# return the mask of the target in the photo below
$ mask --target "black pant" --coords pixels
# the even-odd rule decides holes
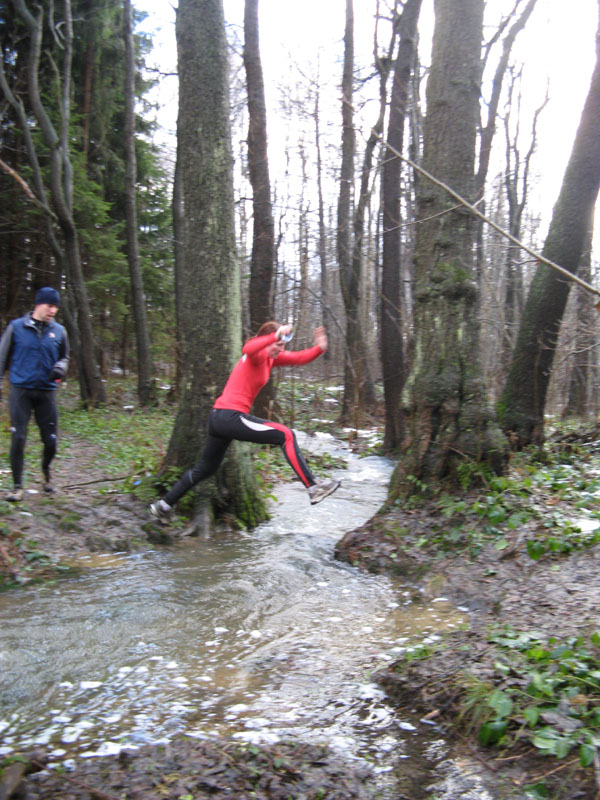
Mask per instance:
[[[49,466],[56,453],[57,447],[57,437],[58,415],[55,390],[47,390],[29,389],[17,386],[10,385],[9,403],[11,423],[11,438],[10,460],[14,486],[22,486],[22,480],[25,446],[29,421],[33,410],[43,444],[42,461],[42,469],[47,480],[49,479]]]
[[[227,409],[212,409],[208,422],[208,433],[201,459],[192,469],[187,471],[171,489],[163,499],[171,507],[190,489],[199,482],[209,477],[217,471],[232,440],[246,441],[263,444],[273,444],[281,446],[288,462],[304,485],[308,487],[315,484],[315,480],[298,446],[294,432],[285,426],[275,422],[261,419],[239,411]]]

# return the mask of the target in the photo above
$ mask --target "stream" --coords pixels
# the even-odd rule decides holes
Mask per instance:
[[[410,769],[436,787],[436,798],[488,798],[470,770],[447,761],[444,742],[434,725],[412,715],[402,720],[370,675],[407,650],[467,621],[466,610],[453,608],[441,597],[424,604],[415,589],[396,584],[386,577],[368,575],[333,558],[334,545],[344,533],[366,522],[383,503],[393,463],[378,456],[359,458],[331,436],[299,437],[300,447],[309,451],[324,450],[345,460],[348,468],[332,472],[343,484],[335,494],[313,508],[299,482],[278,486],[270,520],[253,531],[216,535],[138,554],[113,554],[79,559],[79,575],[59,582],[0,595],[0,756],[41,747],[53,758],[71,766],[76,760],[118,752],[124,747],[163,742],[180,733],[200,739],[222,736],[248,742],[269,743],[284,739],[325,742],[351,759],[368,759],[384,788],[397,770]]]

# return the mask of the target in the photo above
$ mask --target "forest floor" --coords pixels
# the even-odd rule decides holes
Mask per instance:
[[[501,747],[484,747],[477,738],[478,726],[469,715],[461,716],[469,681],[477,680],[490,691],[509,684],[496,674],[498,653],[489,631],[503,626],[558,640],[585,636],[600,628],[600,548],[596,545],[568,548],[568,552],[530,555],[535,529],[545,527],[543,512],[523,520],[523,525],[495,526],[495,537],[476,535],[472,514],[478,494],[471,492],[466,502],[453,506],[428,503],[399,506],[378,515],[362,528],[349,532],[336,547],[337,557],[365,570],[399,576],[419,590],[424,598],[444,596],[470,611],[470,628],[447,635],[438,647],[395,663],[377,677],[400,707],[416,708],[439,724],[456,755],[467,752],[479,760],[492,798],[555,798],[591,800],[600,797],[598,762],[582,769],[576,749],[561,758],[541,754],[526,736],[500,740]],[[246,749],[228,742],[202,743],[180,740],[160,748],[147,748],[81,764],[72,774],[46,770],[26,779],[28,798],[154,800],[163,797],[191,800],[252,797],[345,800],[374,797],[363,774],[325,749],[289,744]],[[57,471],[58,492],[51,498],[44,496],[40,485],[32,484],[22,504],[0,503],[0,586],[15,592],[26,582],[59,579],[83,555],[148,549],[149,543],[167,543],[190,530],[181,527],[168,534],[147,520],[146,503],[123,491],[103,471],[97,446],[75,436]],[[576,499],[557,487],[555,483],[529,485],[524,502],[529,508],[546,509],[554,521],[558,512],[574,520],[581,516]],[[0,765],[0,797],[13,798],[22,773],[35,772],[45,755],[29,753]],[[457,555],[440,533],[451,530],[453,542],[468,532],[470,546]],[[580,436],[589,459],[599,431]],[[598,690],[588,704],[598,709]],[[410,797],[400,791],[392,800]],[[561,730],[561,715],[552,730]],[[8,489],[7,473],[2,482]]]

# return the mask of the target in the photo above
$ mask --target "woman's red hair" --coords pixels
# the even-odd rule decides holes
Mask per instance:
[[[277,331],[281,325],[274,321],[269,321],[262,324],[257,333],[257,336],[264,336]]]

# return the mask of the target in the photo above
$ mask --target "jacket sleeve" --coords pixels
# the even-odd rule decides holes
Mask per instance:
[[[62,336],[59,353],[60,357],[58,361],[53,365],[52,374],[54,378],[61,379],[66,375],[68,369],[69,359],[69,344],[67,330],[63,327]]]
[[[301,365],[309,363],[316,359],[324,352],[319,345],[316,345],[311,348],[298,351],[283,351],[274,359],[274,366],[280,366]]]
[[[258,337],[254,337],[246,341],[242,349],[242,353],[250,358],[252,358],[264,349],[277,341],[275,332]]]
[[[0,339],[0,383],[5,371],[9,368],[13,342],[13,327],[12,323],[9,323]]]

